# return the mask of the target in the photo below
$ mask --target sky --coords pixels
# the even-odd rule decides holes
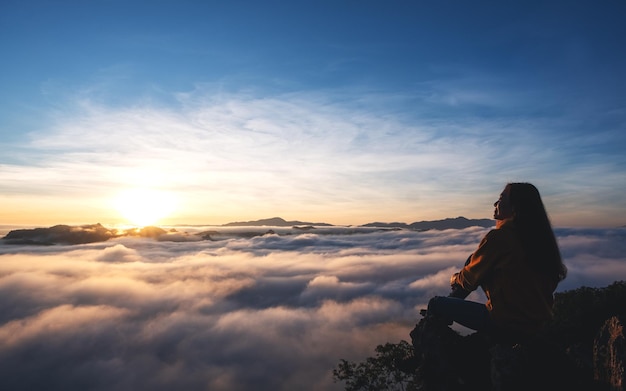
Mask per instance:
[[[592,1],[326,1],[65,1],[5,0],[0,3],[0,196],[0,223],[31,226],[61,224],[217,224],[274,217],[339,225],[398,221],[407,223],[453,217],[492,218],[492,205],[507,182],[528,181],[538,186],[553,224],[560,227],[614,227],[626,225],[626,26],[626,3],[620,0]]]
[[[0,245],[0,363],[0,384],[7,390],[185,390],[240,391],[343,390],[346,384],[333,382],[332,372],[343,359],[358,363],[375,356],[375,346],[411,340],[409,335],[431,296],[448,294],[450,274],[457,272],[489,228],[473,227],[461,230],[383,231],[336,227],[303,232],[286,227],[274,234],[251,237],[233,229],[210,240],[197,240],[204,227],[185,227],[156,239],[132,237],[116,238],[105,242],[71,246],[38,246]],[[555,232],[569,275],[558,286],[558,293],[583,286],[603,288],[618,280],[626,281],[626,229],[556,228]],[[481,290],[473,292],[467,300],[485,301]],[[452,328],[464,334],[469,331],[455,324]]]

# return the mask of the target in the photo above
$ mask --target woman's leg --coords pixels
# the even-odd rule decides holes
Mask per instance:
[[[454,297],[435,296],[428,302],[428,314],[430,314],[450,321],[454,321],[464,326],[477,331],[489,331],[492,327],[492,322],[488,311],[485,305],[477,302],[469,301]]]

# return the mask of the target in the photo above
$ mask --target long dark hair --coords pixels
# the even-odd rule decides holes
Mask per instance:
[[[508,183],[507,187],[510,191],[510,200],[516,229],[520,237],[527,261],[537,270],[542,272],[557,284],[567,276],[567,268],[563,263],[556,239],[550,222],[539,192],[535,186],[529,183]]]

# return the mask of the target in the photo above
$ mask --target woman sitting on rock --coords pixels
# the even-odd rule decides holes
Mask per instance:
[[[495,203],[496,228],[487,233],[461,270],[451,277],[452,293],[449,297],[435,296],[428,303],[428,315],[442,319],[450,324],[454,321],[473,330],[486,332],[494,336],[517,342],[536,335],[552,319],[553,296],[558,284],[566,277],[567,269],[563,263],[553,230],[537,188],[530,183],[508,183]],[[479,287],[484,290],[487,300],[485,304],[464,300],[467,295]]]

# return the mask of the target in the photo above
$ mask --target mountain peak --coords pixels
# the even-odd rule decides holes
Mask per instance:
[[[300,221],[287,221],[280,217],[274,217],[272,218],[262,219],[258,220],[241,222],[233,222],[221,225],[224,226],[276,226],[280,227],[291,226],[307,225],[314,226],[331,226],[331,224],[325,223],[306,222]]]

